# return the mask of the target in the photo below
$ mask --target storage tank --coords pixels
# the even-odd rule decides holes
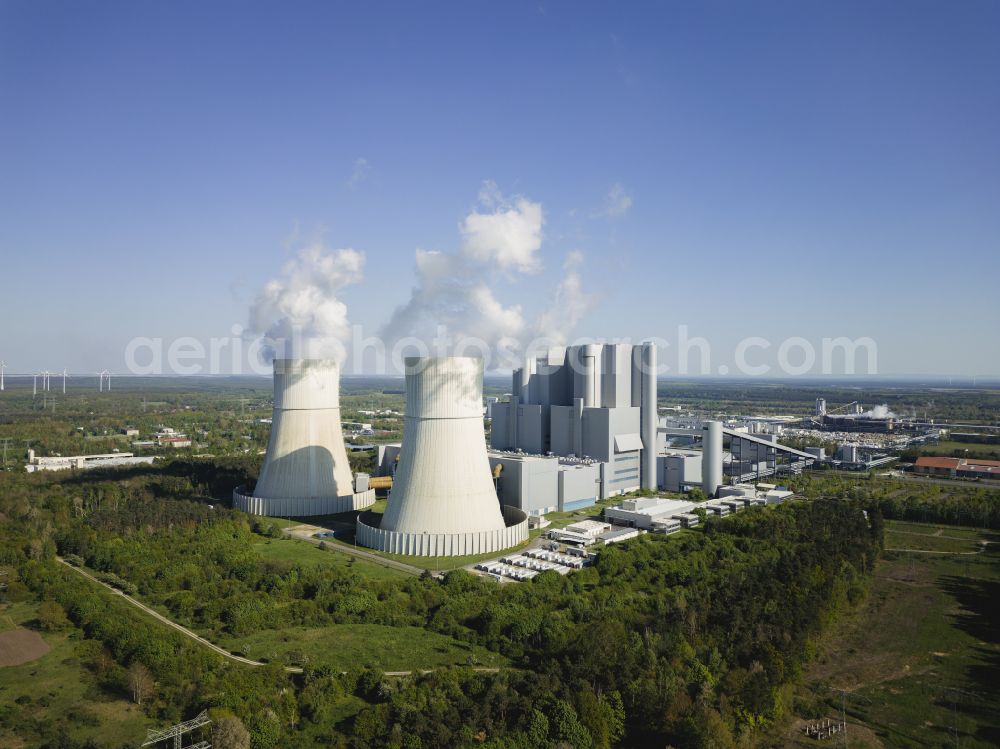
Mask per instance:
[[[386,509],[381,519],[370,513],[358,517],[357,539],[360,544],[388,552],[428,556],[445,556],[484,553],[505,549],[527,539],[527,516],[515,507],[500,508],[487,455],[482,412],[482,360],[469,357],[410,357],[405,360],[406,402],[402,451]]]
[[[718,421],[705,421],[703,427],[702,481],[702,488],[707,497],[714,497],[718,489],[723,484],[723,444],[722,423]]]
[[[234,507],[254,514],[276,516],[301,516],[329,514],[365,508],[374,502],[374,491],[355,492],[342,432],[339,402],[339,365],[333,360],[293,359],[275,359],[273,365],[274,406],[268,447],[256,486],[251,494],[239,487],[234,493]]]

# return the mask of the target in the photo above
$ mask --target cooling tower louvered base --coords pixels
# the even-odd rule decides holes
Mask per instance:
[[[376,500],[375,491],[371,489],[363,492],[335,497],[294,497],[276,498],[258,497],[247,494],[242,486],[233,491],[233,508],[250,514],[274,517],[300,517],[326,515],[361,510],[371,506]]]
[[[496,530],[460,533],[414,533],[387,531],[376,526],[381,516],[374,513],[363,513],[358,516],[356,524],[356,541],[360,545],[380,551],[398,554],[418,556],[460,556],[498,552],[512,547],[527,541],[529,536],[527,514],[517,508],[505,505],[503,512],[506,527]]]

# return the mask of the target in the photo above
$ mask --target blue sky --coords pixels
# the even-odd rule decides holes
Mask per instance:
[[[712,375],[745,336],[781,339],[868,336],[877,341],[880,374],[1000,375],[1000,44],[1000,5],[994,2],[907,2],[533,3],[100,3],[4,2],[0,7],[0,279],[0,355],[13,371],[123,369],[123,348],[133,337],[224,336],[246,319],[255,294],[294,252],[293,232],[366,253],[364,279],[340,292],[352,322],[375,334],[411,296],[416,248],[457,251],[463,218],[483,208],[476,198],[488,179],[511,201],[520,196],[542,205],[545,219],[539,273],[488,275],[494,295],[532,320],[549,303],[568,252],[582,251],[581,280],[597,296],[574,329],[578,336],[676,339],[679,324],[712,342]],[[614,186],[628,199],[607,211]]]

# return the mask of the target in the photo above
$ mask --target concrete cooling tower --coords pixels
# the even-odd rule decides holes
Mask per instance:
[[[410,357],[405,360],[406,404],[402,449],[387,507],[381,519],[370,513],[358,516],[356,538],[359,544],[387,552],[426,556],[454,556],[498,551],[528,540],[527,516],[515,507],[500,508],[486,451],[482,401],[482,361],[474,357]]]
[[[265,459],[255,488],[251,495],[240,488],[234,492],[234,508],[254,514],[272,516],[303,516],[339,513],[369,507],[375,501],[374,491],[355,492],[342,433],[339,402],[339,366],[332,360],[276,359],[274,363],[274,404],[271,431]]]

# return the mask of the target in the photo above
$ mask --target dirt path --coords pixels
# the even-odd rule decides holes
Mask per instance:
[[[93,576],[87,571],[73,565],[59,557],[55,557],[58,561],[78,574],[116,594],[132,605],[166,625],[221,655],[231,660],[250,666],[264,666],[264,663],[233,654],[199,635],[191,630],[171,620],[132,597]],[[285,671],[292,673],[302,673],[302,668],[286,666]]]
[[[893,534],[898,534],[930,538],[941,538],[951,540],[970,542],[975,542],[987,544],[992,542],[982,539],[973,539],[954,536],[943,535],[943,529],[939,529],[933,533],[922,533],[911,531],[902,530],[894,528],[891,528],[886,531]]]
[[[245,665],[257,667],[268,665],[262,662],[236,655],[213,643],[189,629],[169,619],[153,609],[121,591],[95,577],[85,570],[75,566],[60,557],[55,557],[58,561],[70,569],[94,583],[103,587],[125,600],[129,603],[157,620],[228,659]],[[383,675],[387,677],[402,677],[409,676],[415,673],[424,674],[431,673],[434,669],[424,670],[384,671]],[[484,673],[497,673],[501,669],[494,667],[473,667],[473,671]],[[303,669],[299,667],[285,666],[284,670],[289,673],[302,673]]]
[[[970,555],[978,555],[984,553],[988,544],[992,542],[984,541],[980,541],[981,546],[978,550],[969,552],[960,552],[914,549],[886,548],[883,551],[890,552],[898,552],[909,553],[928,554],[951,555],[955,556]]]

